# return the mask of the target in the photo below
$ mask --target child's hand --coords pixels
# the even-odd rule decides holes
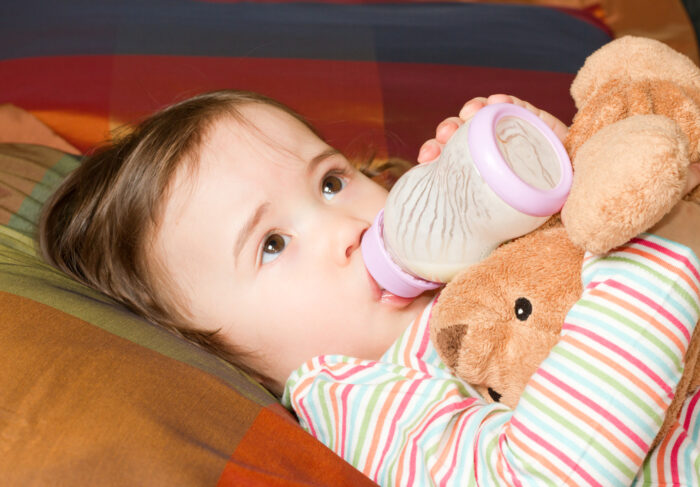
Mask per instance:
[[[686,195],[689,193],[699,185],[700,185],[700,163],[694,163],[689,166],[688,173],[684,195]]]
[[[555,117],[547,112],[539,109],[529,103],[511,95],[498,94],[492,95],[487,98],[483,97],[474,98],[467,102],[461,109],[458,117],[450,117],[442,121],[436,128],[436,137],[425,142],[420,149],[417,161],[421,163],[431,162],[438,158],[441,152],[442,148],[452,135],[464,122],[470,118],[480,109],[488,104],[499,103],[512,103],[527,109],[543,120],[563,142],[568,129],[565,124]]]

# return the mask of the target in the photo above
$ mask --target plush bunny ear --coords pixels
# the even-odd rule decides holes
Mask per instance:
[[[637,115],[605,126],[588,139],[577,151],[574,161],[575,173],[571,191],[562,211],[562,218],[570,238],[577,246],[594,253],[604,253],[626,242],[638,234],[650,228],[668,212],[682,196],[689,162],[687,137],[673,120],[661,115]]]
[[[608,43],[589,56],[578,73],[571,87],[571,94],[579,111],[597,91],[613,79],[619,79],[625,82],[632,82],[642,80],[667,80],[695,91],[700,90],[700,72],[695,64],[687,57],[659,41],[648,38],[625,36]]]

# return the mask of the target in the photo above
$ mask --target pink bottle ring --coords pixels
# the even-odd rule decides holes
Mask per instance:
[[[417,296],[426,291],[440,287],[443,283],[429,281],[408,273],[402,269],[396,264],[388,253],[384,244],[383,233],[383,219],[384,209],[377,214],[373,223],[363,236],[361,243],[361,249],[366,268],[380,287],[398,296],[408,298]]]
[[[570,160],[564,146],[554,132],[538,117],[526,109],[510,103],[498,103],[484,106],[474,115],[468,130],[468,143],[473,162],[485,183],[506,203],[522,213],[534,216],[550,216],[559,211],[563,206],[571,188],[572,180],[572,169]],[[547,190],[535,188],[518,177],[505,160],[498,146],[496,135],[496,126],[501,119],[508,116],[522,119],[534,126],[551,145],[559,162],[561,178],[554,188]]]

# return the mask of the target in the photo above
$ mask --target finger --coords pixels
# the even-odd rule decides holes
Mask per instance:
[[[464,121],[465,121],[472,117],[477,111],[485,106],[487,101],[486,97],[475,97],[464,104],[462,108],[459,113],[459,118]]]
[[[442,147],[435,139],[430,139],[424,143],[421,147],[417,158],[417,162],[421,164],[431,162],[437,159],[441,153]]]
[[[685,190],[684,191],[684,195],[688,194],[700,184],[700,163],[694,163],[689,166],[688,171]]]
[[[464,122],[463,120],[458,117],[449,117],[441,122],[436,129],[436,138],[437,142],[441,144],[445,144],[454,133]]]
[[[506,103],[519,104],[522,106],[523,101],[511,95],[501,94],[491,94],[487,99],[487,104],[502,103]]]
[[[526,109],[531,112],[543,121],[555,134],[562,142],[565,139],[568,131],[568,127],[556,117],[546,111],[536,107],[530,103],[512,95],[498,94],[488,96],[487,104],[498,103],[511,103]]]

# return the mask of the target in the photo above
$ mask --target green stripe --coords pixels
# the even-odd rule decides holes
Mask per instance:
[[[526,389],[522,397],[532,404],[549,419],[552,419],[573,433],[578,439],[587,439],[586,443],[591,446],[614,466],[624,475],[628,478],[634,478],[635,472],[631,470],[612,452],[606,448],[599,442],[591,442],[594,438],[575,424],[558,414],[545,403],[539,400]]]
[[[407,346],[406,343],[409,335],[409,331],[413,327],[409,326],[404,331],[399,338],[394,346],[394,350],[391,359],[391,363],[401,363],[400,356]]]
[[[323,438],[318,438],[332,450],[338,452],[337,445],[335,445],[335,436],[333,433],[338,429],[333,426],[329,405],[332,401],[325,400],[330,396],[327,390],[333,383],[331,382],[318,381],[318,386],[316,394],[318,396],[315,402],[321,406],[322,414],[322,418],[325,423],[325,432],[329,435],[324,442]],[[316,431],[317,435],[321,433],[317,426]]]
[[[408,434],[414,432],[414,428],[428,416],[428,410],[436,404],[432,401],[426,401],[423,409],[416,413],[414,411],[410,414],[416,419],[410,423],[406,423],[401,429],[402,435],[400,439],[393,439],[401,445],[408,445],[409,439]],[[440,387],[436,390],[434,387],[430,387],[428,391],[423,391],[414,398],[414,402],[419,399],[421,395],[428,393],[430,398],[441,398],[445,396],[446,389],[454,385],[454,381],[444,381],[439,381]],[[390,466],[386,468],[395,473],[401,455],[397,455],[391,462]],[[401,449],[392,451],[401,451]],[[412,435],[414,439],[416,435]],[[431,385],[433,385],[431,380]]]
[[[562,347],[555,347],[552,352],[576,364],[590,374],[594,375],[616,390],[616,392],[621,392],[623,396],[635,404],[649,416],[656,424],[661,425],[663,419],[644,401],[634,394],[622,384],[593,366],[585,359],[577,356]]]
[[[526,455],[525,459],[520,459],[520,466],[528,472],[534,477],[541,479],[545,483],[542,485],[556,485],[553,478],[548,477],[547,474],[535,466],[531,458]],[[491,459],[494,455],[493,451],[498,445],[499,435],[494,435],[492,439],[488,444],[486,450],[487,458]],[[490,478],[498,478],[498,474],[494,469],[489,460],[489,471],[492,477]],[[511,451],[515,457],[515,454],[511,448]]]
[[[587,276],[587,274],[592,271],[590,271],[590,267],[591,267],[597,264],[602,260],[605,258],[602,256],[597,256],[599,257],[594,257],[587,261],[582,267],[582,276]]]
[[[490,441],[486,445],[484,453],[486,461],[487,468],[491,479],[495,479],[499,478],[498,473],[495,467],[494,463],[498,462],[498,458],[496,455],[496,462],[491,461],[494,456],[494,448],[496,448],[498,444],[499,436],[498,434],[492,436]],[[483,429],[481,435],[485,433]]]
[[[646,339],[653,344],[665,354],[669,360],[671,360],[678,370],[682,368],[679,356],[661,340],[657,337],[646,327],[639,325],[635,322],[619,313],[587,299],[582,299],[577,303],[582,306],[601,313],[638,333],[642,337]]]
[[[364,409],[364,418],[358,432],[357,443],[353,459],[351,463],[356,466],[360,464],[361,448],[357,446],[364,445],[367,440],[367,434],[369,431],[369,423],[378,404],[380,397],[386,389],[393,385],[397,382],[406,380],[405,377],[398,376],[390,379],[386,382],[379,386],[375,386],[375,389]],[[374,434],[374,429],[372,432],[372,437]]]
[[[696,302],[692,295],[688,291],[678,284],[676,280],[672,279],[661,273],[655,270],[651,267],[636,260],[630,258],[615,256],[609,256],[604,259],[631,264],[653,275],[673,288],[686,302],[691,308],[695,310],[696,314],[700,314],[700,307]],[[681,275],[684,272],[679,271]],[[679,274],[676,275],[680,278]]]
[[[41,209],[44,203],[63,180],[65,176],[79,166],[80,160],[74,156],[66,154],[57,160],[55,164],[48,169],[41,180],[36,183],[31,193],[25,197],[16,213],[11,216],[7,226],[33,238]]]
[[[651,465],[651,459],[652,455],[651,454],[647,455],[647,456],[644,461],[642,470],[643,474],[643,479],[645,483],[650,482],[652,478]]]

